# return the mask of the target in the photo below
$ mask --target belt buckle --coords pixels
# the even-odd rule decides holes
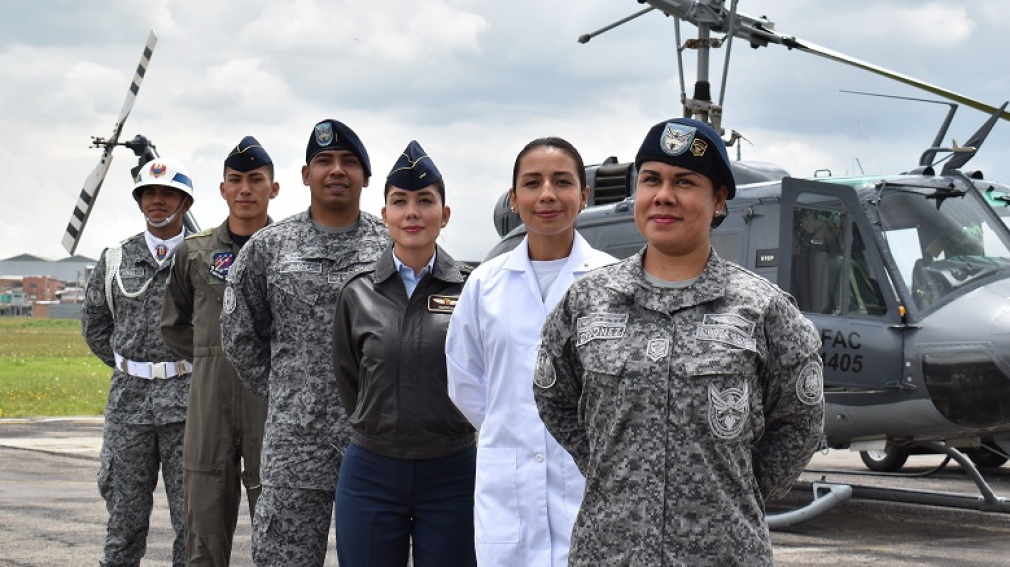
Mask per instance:
[[[151,370],[152,378],[157,379],[166,379],[169,377],[167,374],[166,364],[162,363],[151,363]]]

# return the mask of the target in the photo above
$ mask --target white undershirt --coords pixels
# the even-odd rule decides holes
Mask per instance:
[[[560,259],[547,261],[531,261],[534,272],[541,294],[542,300],[545,300],[552,286],[560,272],[568,260],[568,256]]]

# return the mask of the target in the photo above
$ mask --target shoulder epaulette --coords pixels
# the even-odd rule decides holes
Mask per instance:
[[[196,233],[188,235],[184,238],[187,240],[192,238],[209,236],[213,232],[214,228],[208,228]]]

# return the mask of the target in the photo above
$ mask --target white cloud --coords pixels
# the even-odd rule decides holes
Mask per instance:
[[[497,238],[491,222],[493,204],[509,184],[514,155],[529,139],[557,134],[575,143],[589,164],[612,155],[630,161],[649,125],[681,113],[672,21],[653,12],[580,45],[577,38],[643,8],[633,0],[439,0],[421,3],[410,0],[219,0],[160,0],[143,3],[109,0],[100,11],[87,1],[32,5],[0,22],[0,132],[0,171],[4,171],[4,206],[0,211],[0,259],[26,252],[57,258],[65,255],[59,242],[83,181],[98,161],[99,151],[88,147],[91,136],[109,136],[149,29],[156,29],[160,40],[123,137],[149,136],[160,152],[183,160],[197,184],[196,216],[203,226],[217,225],[227,212],[216,191],[224,155],[243,135],[254,134],[273,156],[282,190],[271,207],[276,218],[304,210],[309,196],[299,179],[305,144],[313,123],[324,118],[342,119],[360,134],[371,155],[375,177],[362,206],[373,213],[381,207],[381,180],[409,139],[419,139],[446,176],[453,217],[443,244],[459,258],[480,259]],[[775,45],[755,50],[735,42],[723,125],[750,139],[742,148],[744,158],[779,163],[798,175],[829,167],[833,172],[880,169],[902,170],[915,164],[943,118],[945,107],[843,94],[841,88],[922,97],[922,93],[868,73]],[[992,59],[1004,51],[1004,30],[1010,19],[1001,0],[969,0],[959,3],[856,0],[842,4],[796,0],[742,0],[740,12],[770,16],[780,31],[996,104],[1010,97],[1010,72]],[[129,169],[136,161],[126,148],[119,148],[80,249],[96,256],[103,246],[143,229],[131,198]],[[1010,168],[999,157],[1010,151],[1010,125],[1000,122],[973,165],[984,166],[988,178],[1010,180]],[[961,108],[947,137],[964,141],[986,118],[979,112]],[[713,54],[713,90],[718,93],[723,52]],[[697,55],[687,50],[684,63],[693,70]],[[694,27],[683,25],[684,38],[694,36]],[[689,70],[687,90],[691,94],[694,78]]]

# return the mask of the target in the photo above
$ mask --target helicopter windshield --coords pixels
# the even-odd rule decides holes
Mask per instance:
[[[901,276],[920,310],[926,310],[959,288],[1002,270],[1010,269],[1010,245],[1004,233],[993,227],[984,209],[985,205],[975,193],[948,189],[888,186],[882,191],[879,204],[879,214],[885,237]]]

